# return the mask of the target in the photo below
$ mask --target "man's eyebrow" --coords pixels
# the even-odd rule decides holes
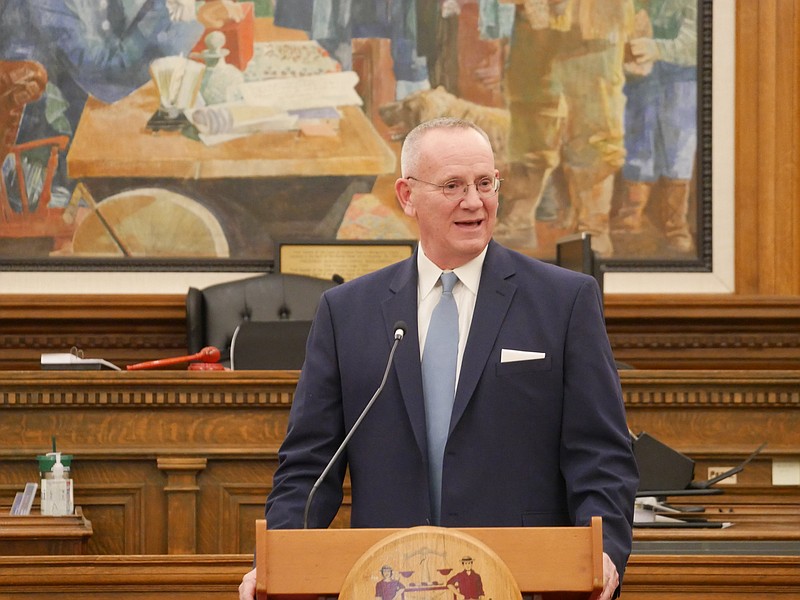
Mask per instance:
[[[467,181],[465,177],[458,175],[454,175],[450,176],[445,176],[441,181],[450,181],[454,180]],[[494,179],[494,173],[492,173],[476,175],[472,181],[479,181],[486,178]]]

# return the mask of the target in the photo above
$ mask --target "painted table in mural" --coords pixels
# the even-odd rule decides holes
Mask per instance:
[[[68,175],[84,183],[100,206],[110,196],[138,188],[158,189],[187,197],[202,206],[223,231],[231,258],[272,258],[274,240],[301,239],[333,239],[353,194],[370,192],[376,176],[394,172],[396,156],[359,107],[340,107],[342,115],[337,136],[306,136],[296,131],[260,133],[214,145],[208,145],[177,132],[147,130],[146,124],[158,107],[158,97],[153,85],[149,83],[111,106],[89,98],[67,156]]]

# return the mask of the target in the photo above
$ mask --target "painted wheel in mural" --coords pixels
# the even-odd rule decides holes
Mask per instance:
[[[146,257],[175,258],[229,257],[229,249],[227,240],[220,224],[210,211],[191,198],[167,190],[155,188],[142,188],[113,195],[94,205],[94,210],[85,217],[78,226],[73,237],[73,251],[75,255],[106,257]]]

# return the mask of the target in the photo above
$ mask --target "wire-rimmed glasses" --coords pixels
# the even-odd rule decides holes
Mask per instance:
[[[447,199],[455,201],[463,198],[467,195],[469,187],[474,185],[477,193],[481,199],[487,200],[492,198],[498,193],[502,179],[495,177],[486,176],[477,180],[472,183],[467,183],[461,179],[452,179],[442,184],[425,181],[408,175],[407,179],[434,186],[439,188]]]

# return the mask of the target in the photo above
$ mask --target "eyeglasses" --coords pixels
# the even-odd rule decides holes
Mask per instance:
[[[474,185],[477,193],[481,199],[488,200],[495,196],[499,190],[502,179],[494,177],[484,177],[472,183],[467,183],[461,179],[452,179],[443,184],[438,184],[421,180],[410,176],[405,178],[408,179],[434,186],[439,188],[447,199],[452,200],[459,200],[463,198],[467,195],[469,187]]]

